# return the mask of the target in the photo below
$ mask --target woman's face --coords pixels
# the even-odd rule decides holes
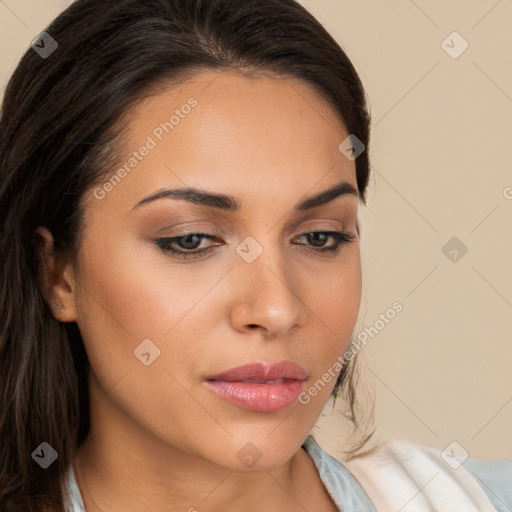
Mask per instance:
[[[204,72],[185,83],[143,100],[129,115],[124,159],[113,171],[124,168],[108,184],[91,190],[85,199],[85,225],[77,268],[69,267],[70,293],[64,301],[64,319],[78,323],[91,365],[91,433],[118,443],[138,443],[138,451],[158,458],[182,452],[234,469],[276,467],[290,458],[313,427],[335,383],[336,363],[347,347],[358,315],[361,289],[360,249],[356,231],[358,195],[347,192],[313,204],[306,200],[345,181],[357,190],[354,160],[347,159],[337,146],[349,135],[331,107],[307,84],[296,79],[246,78],[238,75]],[[348,231],[354,240],[340,245],[338,253],[327,250],[337,244],[337,237],[320,234],[327,231]],[[190,187],[212,196],[172,197],[169,191]],[[303,374],[283,365],[266,375],[264,366],[284,361],[302,366]],[[251,363],[264,363],[237,375],[219,376],[228,369]],[[299,401],[296,397],[320,380],[317,392]],[[172,254],[171,249],[188,254]]]

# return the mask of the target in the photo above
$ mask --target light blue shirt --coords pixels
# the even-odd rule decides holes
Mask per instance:
[[[308,436],[303,445],[313,460],[323,483],[332,499],[341,512],[376,512],[376,509],[359,483],[344,465],[321,449],[312,437]],[[456,457],[483,490],[498,512],[512,512],[512,460],[498,460],[466,459],[463,463],[461,459]],[[85,512],[84,504],[78,487],[72,463],[68,471],[65,484],[66,492],[66,512]]]
[[[321,449],[310,435],[303,445],[313,459],[325,486],[331,497],[342,512],[376,512],[375,508],[359,483],[344,465]],[[485,493],[497,512],[512,512],[512,460],[501,460],[465,459],[455,457],[475,480]]]

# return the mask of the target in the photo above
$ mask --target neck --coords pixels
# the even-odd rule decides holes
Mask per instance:
[[[306,474],[312,468],[308,453],[300,449],[289,460],[278,467],[267,470],[234,471],[216,464],[184,449],[168,444],[145,430],[126,416],[109,401],[108,397],[100,401],[101,407],[96,407],[92,415],[89,436],[79,448],[74,464],[77,480],[86,510],[92,512],[110,510],[134,510],[199,511],[203,509],[230,511],[243,510],[247,512],[297,510],[297,504],[305,501],[304,491],[308,486]]]

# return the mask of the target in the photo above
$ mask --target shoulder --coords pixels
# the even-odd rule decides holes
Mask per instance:
[[[416,464],[428,459],[432,470],[440,469],[435,478],[445,481],[445,487],[451,485],[454,489],[459,488],[476,502],[484,501],[484,496],[498,512],[510,512],[512,508],[512,460],[488,460],[455,456],[452,452],[443,451],[408,441],[394,439],[389,441],[388,450],[398,457],[403,457],[415,453],[414,459]],[[448,484],[452,481],[454,485]]]
[[[312,436],[308,436],[302,447],[307,451],[314,462],[320,477],[333,500],[340,509],[349,512],[376,512],[371,501],[361,486],[348,469],[336,459],[320,448]]]
[[[469,458],[465,460],[458,458],[457,459],[465,469],[478,483],[486,493],[492,503],[499,512],[508,512],[512,510],[512,459],[506,460],[496,460],[474,459]]]
[[[404,440],[392,439],[387,442],[387,451],[390,456],[417,478],[429,476],[431,481],[425,491],[425,495],[437,493],[447,496],[447,501],[468,499],[479,506],[478,510],[508,512],[512,511],[512,460],[488,460],[467,458],[456,456],[451,452],[445,451]]]
[[[344,472],[348,471],[374,507],[367,510],[400,510],[404,512],[415,512],[435,510],[444,511],[462,510],[480,512],[512,511],[512,461],[486,461],[474,459],[447,458],[446,454],[437,449],[405,440],[389,439],[382,441],[371,453],[348,460],[338,461],[321,450],[311,437],[309,443],[316,445],[316,455],[322,466],[331,472],[331,479],[346,479]]]

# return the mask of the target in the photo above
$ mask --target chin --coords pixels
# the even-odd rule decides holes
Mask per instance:
[[[211,446],[207,448],[210,453],[208,458],[213,462],[234,471],[257,471],[272,470],[277,468],[289,461],[300,448],[304,439],[307,435],[308,429],[302,437],[296,430],[293,434],[277,435],[275,431],[272,436],[268,430],[263,433],[246,432],[245,434],[236,436],[223,443],[219,442],[215,447],[214,453],[212,453]]]

